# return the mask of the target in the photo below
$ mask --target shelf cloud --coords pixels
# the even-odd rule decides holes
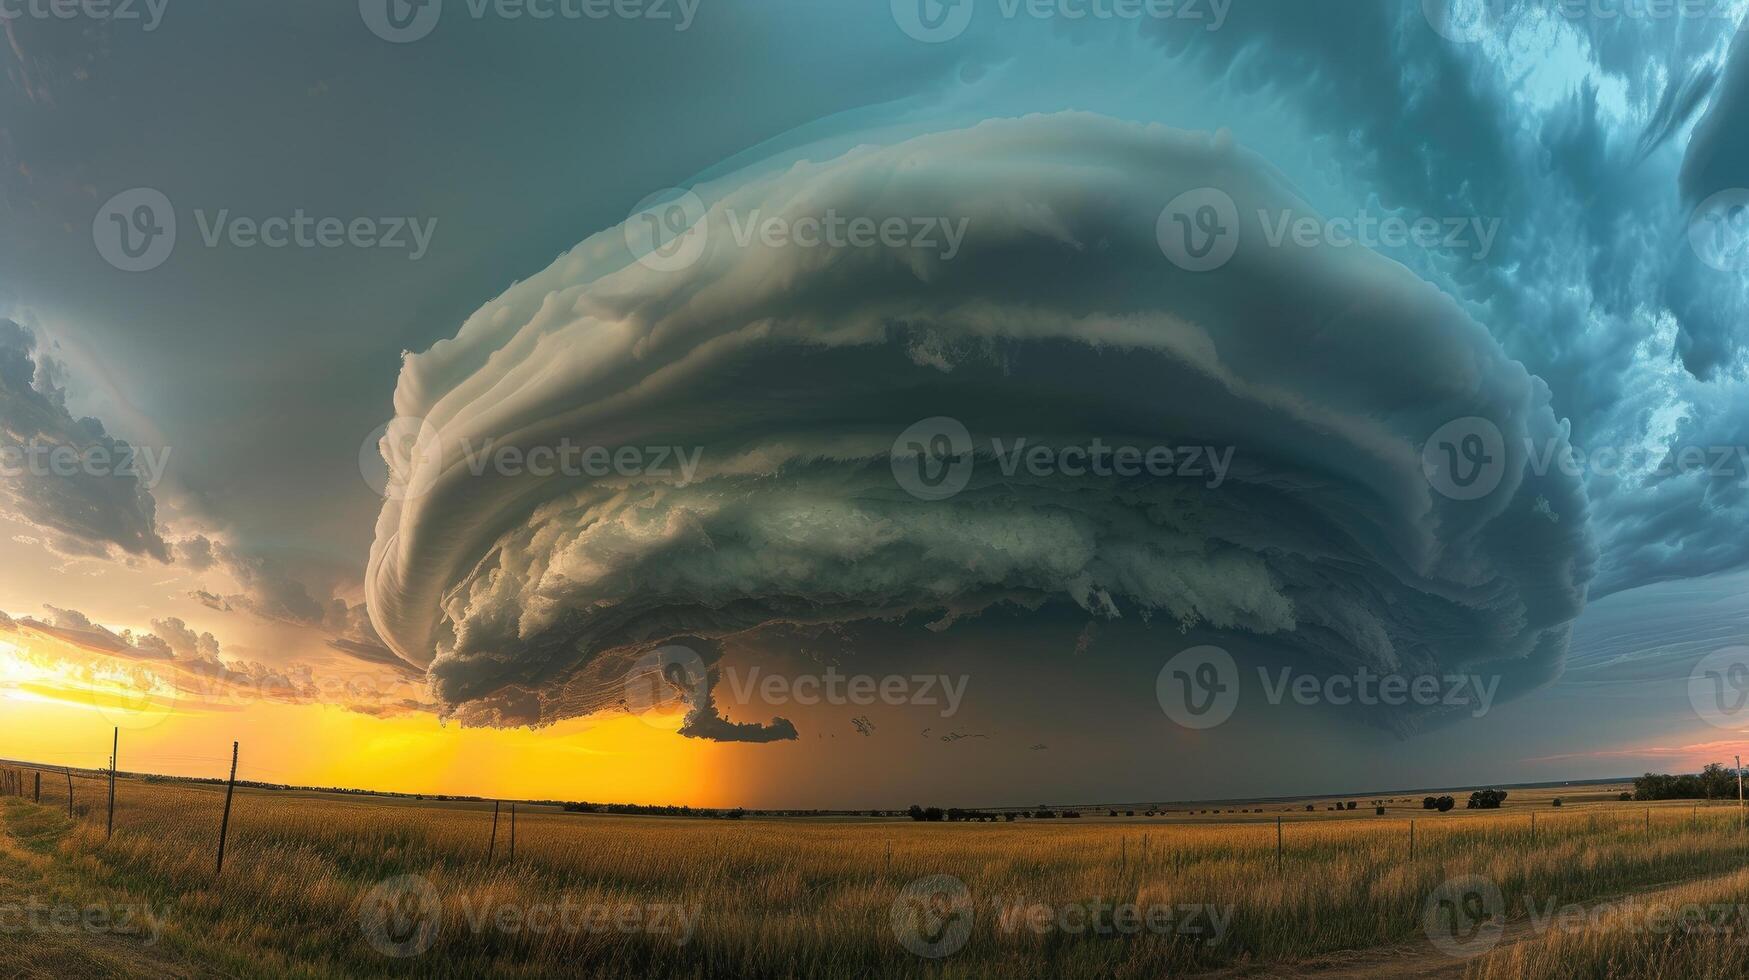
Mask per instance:
[[[799,628],[850,636],[866,624],[973,633],[990,610],[1155,622],[1165,651],[1187,629],[1276,648],[1313,670],[1445,671],[1487,665],[1510,697],[1556,675],[1596,561],[1582,482],[1532,457],[1567,445],[1546,389],[1455,302],[1404,267],[1366,248],[1271,239],[1269,215],[1313,214],[1276,170],[1226,137],[1064,112],[893,138],[728,175],[592,237],[471,315],[455,337],[404,359],[383,451],[397,488],[380,513],[365,582],[370,619],[385,645],[428,673],[446,711],[475,724],[542,724],[615,707],[640,656],[684,637],[711,663],[721,642],[756,650],[761,637]],[[1498,484],[1479,496],[1449,492],[1427,443],[1441,429],[1479,420],[1499,434],[1488,450]],[[1236,234],[1224,263],[1190,262],[1174,235]],[[762,741],[791,734],[773,725],[699,725],[701,736]],[[688,229],[652,252],[643,223],[679,214]],[[708,690],[688,698],[700,717],[715,717]]]

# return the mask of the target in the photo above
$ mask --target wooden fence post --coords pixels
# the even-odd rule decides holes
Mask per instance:
[[[499,814],[501,803],[495,800],[494,805],[491,840],[489,845],[488,858],[488,863],[491,862],[495,852],[496,835],[499,819]]]
[[[33,802],[40,805],[41,799],[41,771],[39,770],[34,773]]]
[[[233,741],[233,758],[228,783],[217,853],[217,859],[215,871],[215,877],[221,875],[228,832],[228,824],[232,806],[238,756],[238,743]]]
[[[512,803],[510,813],[509,842],[508,859],[513,862],[515,858],[516,830],[516,804]]]
[[[106,829],[106,840],[112,837],[115,796],[115,789],[116,771],[118,764],[119,742],[119,727],[115,727],[113,733],[112,752],[108,786],[108,813]]]
[[[69,820],[73,819],[74,815],[74,789],[70,767],[64,770],[66,776],[68,788],[68,796],[67,807]]]
[[[1278,876],[1282,869],[1283,857],[1282,824],[1282,818],[1278,815],[1276,823],[1277,836],[1276,845],[1276,865]]]

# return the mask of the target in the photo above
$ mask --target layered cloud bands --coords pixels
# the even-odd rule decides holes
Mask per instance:
[[[1182,646],[1181,626],[1277,649],[1313,670],[1437,671],[1491,665],[1508,695],[1554,676],[1593,568],[1584,492],[1574,478],[1529,467],[1526,448],[1566,444],[1543,387],[1444,295],[1402,267],[1360,247],[1270,245],[1257,214],[1313,213],[1271,168],[1224,138],[1075,114],[993,121],[726,179],[703,189],[702,254],[632,261],[623,228],[600,233],[472,315],[456,338],[405,360],[385,452],[404,496],[380,515],[367,578],[370,617],[387,645],[430,672],[440,699],[466,721],[539,724],[617,704],[627,668],[658,645],[684,638],[713,658],[716,645],[800,628],[849,636],[870,620],[970,632],[994,608],[1159,622],[1161,657]],[[1422,446],[1441,425],[1476,416],[1499,427],[1506,466],[1498,489],[1471,501],[1441,495],[1424,472]],[[1211,187],[1232,197],[1241,232],[1230,262],[1198,273],[1167,260],[1158,226],[1169,201]],[[1095,447],[1207,447],[1192,473],[1095,473],[1078,450]],[[502,465],[506,446],[523,462],[582,447],[638,450],[602,474]],[[900,222],[908,234],[806,245],[833,218]],[[903,476],[969,458],[958,493]],[[690,478],[655,457],[663,446],[698,456]],[[1029,656],[1068,656],[1068,650],[1015,651],[1017,671]],[[1043,455],[1014,457],[1019,439]]]

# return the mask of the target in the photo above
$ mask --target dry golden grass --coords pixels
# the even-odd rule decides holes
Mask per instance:
[[[250,976],[448,975],[723,976],[1151,976],[1291,961],[1398,944],[1427,947],[1421,916],[1428,894],[1449,877],[1479,873],[1498,883],[1513,910],[1548,896],[1578,902],[1742,868],[1749,857],[1734,808],[1657,807],[1647,833],[1645,812],[1608,801],[1539,811],[1534,844],[1525,807],[1485,813],[1416,814],[1416,860],[1409,861],[1407,809],[1388,815],[1307,813],[1281,805],[1241,822],[1083,819],[987,824],[915,824],[908,821],[749,818],[737,821],[583,815],[524,808],[518,818],[515,860],[508,858],[506,815],[492,862],[487,862],[490,805],[388,803],[364,797],[238,790],[224,875],[214,879],[222,787],[122,779],[113,840],[105,840],[100,781],[80,780],[81,813],[69,822],[61,795],[36,806],[8,800],[4,812],[15,863],[34,853],[44,893],[150,906],[163,921],[163,938],[150,953],[198,971]],[[1005,924],[998,906],[1040,903],[1055,909],[1098,901],[1153,906],[1211,906],[1228,919],[1218,941],[1173,930],[1104,935]],[[971,908],[964,946],[938,959],[920,957],[900,941],[893,910],[907,884],[941,874],[963,881]],[[536,909],[568,899],[577,907],[681,907],[697,915],[691,935],[586,928],[508,929],[470,914]],[[405,874],[428,882],[439,904],[429,933],[389,928],[390,940],[429,938],[429,950],[399,959],[374,948],[360,917],[377,885]],[[1532,958],[1486,975],[1545,968],[1547,962],[1541,939],[1497,954]],[[1275,815],[1286,818],[1280,871],[1276,862]]]
[[[1565,980],[1572,977],[1629,977],[1665,980],[1721,980],[1749,975],[1749,870],[1739,870],[1721,877],[1633,896],[1632,902],[1601,902],[1574,919],[1546,918],[1525,941],[1511,944],[1478,961],[1469,974],[1477,980]]]

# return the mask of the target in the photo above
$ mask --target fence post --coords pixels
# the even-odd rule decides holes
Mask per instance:
[[[74,789],[70,767],[64,769],[68,786],[68,796],[67,807],[69,820],[73,819],[74,815]]]
[[[488,863],[491,862],[495,852],[496,832],[499,820],[500,801],[494,800],[494,806],[492,828],[491,841],[489,845],[488,858]]]
[[[1409,856],[1412,863],[1415,859],[1416,842],[1415,839],[1415,822],[1412,817],[1409,822]]]
[[[1279,875],[1282,869],[1283,859],[1283,841],[1282,818],[1278,815],[1276,823],[1277,836],[1276,845],[1276,867]]]
[[[228,783],[217,853],[215,877],[219,876],[222,872],[228,828],[229,817],[231,812],[238,757],[238,742],[233,741],[233,758]]]
[[[510,813],[509,844],[508,859],[513,862],[515,857],[516,831],[516,804],[512,803]]]
[[[115,785],[119,748],[119,726],[113,729],[112,752],[108,786],[108,813],[106,829],[106,840],[112,837],[115,796]]]
[[[40,805],[41,799],[41,771],[39,770],[34,773],[33,798],[33,803]]]

